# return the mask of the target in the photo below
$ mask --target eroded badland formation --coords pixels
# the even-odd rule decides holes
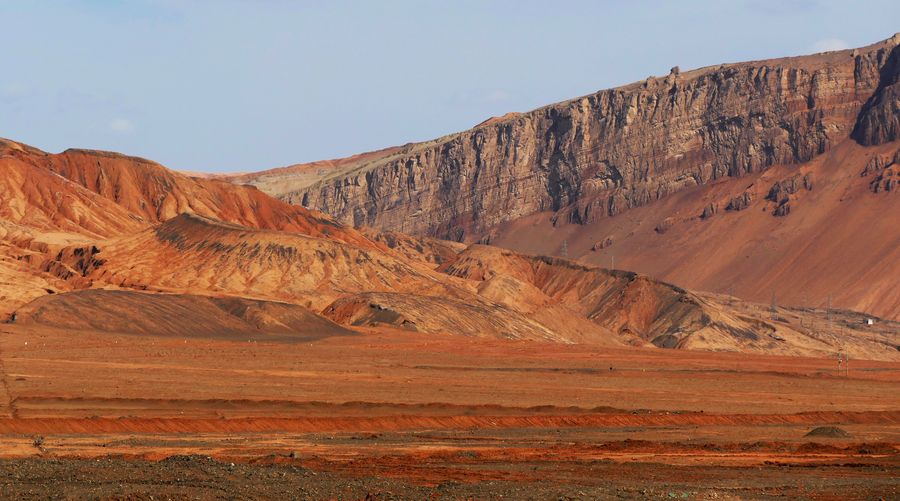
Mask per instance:
[[[87,149],[51,154],[13,140],[0,140],[0,428],[4,444],[0,495],[147,496],[375,497],[572,497],[897,496],[900,449],[900,34],[862,49],[680,71],[524,113],[511,113],[445,138],[334,160],[233,176],[189,176],[145,159]],[[212,456],[167,459],[180,453]]]

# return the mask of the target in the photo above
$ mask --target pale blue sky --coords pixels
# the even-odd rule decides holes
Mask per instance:
[[[631,2],[571,1],[362,1],[214,0],[56,1],[0,0],[2,62],[0,73],[0,135],[55,152],[71,147],[107,149],[151,158],[177,169],[215,171],[253,170],[334,157],[431,138],[470,127],[490,116],[532,108],[666,72],[675,64],[684,69],[727,62],[792,55],[875,42],[900,31],[900,3],[896,0],[863,2],[799,0]]]

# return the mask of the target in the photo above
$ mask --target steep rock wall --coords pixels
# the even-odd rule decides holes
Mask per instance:
[[[896,135],[896,80],[890,81],[900,36],[867,48],[776,60],[718,66],[681,73],[674,67],[668,76],[608,90],[481,125],[469,131],[410,146],[386,160],[327,177],[306,188],[282,196],[285,200],[330,213],[343,222],[457,240],[477,240],[496,224],[540,211],[554,211],[560,222],[584,223],[640,206],[687,187],[760,170],[775,164],[805,162],[853,134],[860,142],[888,140]]]

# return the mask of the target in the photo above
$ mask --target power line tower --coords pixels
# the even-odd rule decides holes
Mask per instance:
[[[565,258],[568,257],[568,249],[567,240],[564,240],[560,253],[561,256]]]
[[[842,375],[849,378],[849,354],[842,350],[838,354],[838,375]]]

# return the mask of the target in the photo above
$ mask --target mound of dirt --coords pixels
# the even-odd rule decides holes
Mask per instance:
[[[117,290],[83,290],[75,292],[44,296],[33,301],[17,311],[16,323],[38,325],[74,331],[86,331],[128,333],[142,335],[196,338],[269,341],[290,343],[315,340],[330,336],[355,335],[353,332],[298,305],[233,297],[212,297],[182,294],[155,294]]]
[[[852,436],[847,432],[839,427],[831,426],[823,426],[815,428],[806,434],[805,437],[835,438],[849,438]]]

